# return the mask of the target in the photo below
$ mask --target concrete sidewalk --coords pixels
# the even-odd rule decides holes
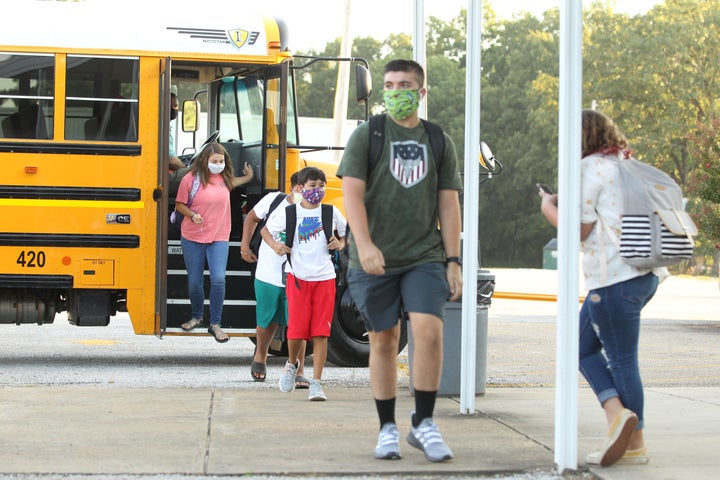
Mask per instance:
[[[476,415],[460,415],[458,397],[438,398],[435,418],[456,458],[448,463],[433,464],[402,440],[402,461],[379,461],[372,458],[378,427],[369,387],[344,388],[340,385],[327,385],[328,402],[308,402],[306,389],[282,395],[273,384],[260,384],[255,388],[166,388],[50,387],[36,386],[3,388],[0,394],[0,474],[160,475],[205,476],[334,476],[427,475],[488,477],[519,473],[543,475],[553,471],[554,388],[490,388],[476,400]],[[720,388],[653,388],[646,390],[646,417],[655,419],[645,430],[651,461],[649,465],[589,469],[598,479],[713,479],[718,477],[717,449],[720,444]],[[581,387],[579,395],[579,471],[585,470],[584,455],[600,447],[606,428],[592,391]],[[405,389],[398,393],[398,423],[404,438],[409,428],[409,411],[414,408],[412,395]]]
[[[283,359],[268,359],[268,384],[252,383],[247,372],[254,346],[247,339],[233,339],[228,348],[202,337],[158,338],[134,335],[128,318],[117,318],[103,329],[79,329],[60,321],[48,326],[7,326],[0,340],[3,362],[0,371],[0,480],[35,479],[131,479],[188,480],[205,477],[284,478],[412,478],[416,480],[486,478],[554,480],[560,478],[554,471],[554,334],[557,306],[552,302],[494,300],[490,309],[489,381],[484,395],[476,398],[474,415],[460,415],[459,397],[438,397],[435,418],[456,459],[433,465],[402,439],[402,461],[379,461],[372,458],[378,429],[367,369],[327,367],[323,375],[328,402],[308,402],[306,389],[283,395],[276,387]],[[720,387],[716,344],[720,315],[717,279],[672,277],[663,283],[642,316],[649,327],[668,323],[679,328],[647,328],[641,345],[654,347],[645,354],[649,385],[645,389],[645,437],[651,461],[648,465],[587,469],[583,457],[602,446],[606,428],[604,417],[591,390],[582,383],[578,395],[578,471],[564,478],[701,480],[718,478],[720,434]],[[497,291],[555,294],[558,272],[538,270],[494,270]],[[407,434],[414,401],[408,389],[406,354],[399,358],[401,387],[398,393],[397,418],[402,437]]]

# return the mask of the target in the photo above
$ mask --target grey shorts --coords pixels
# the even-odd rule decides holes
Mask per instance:
[[[383,331],[395,326],[404,313],[417,313],[430,314],[442,319],[444,306],[449,296],[449,286],[447,280],[445,263],[434,262],[416,266],[397,273],[381,275],[370,275],[359,269],[349,269],[347,275],[349,290],[355,304],[362,316],[366,327],[370,331]]]

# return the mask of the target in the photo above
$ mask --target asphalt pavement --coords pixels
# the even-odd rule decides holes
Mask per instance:
[[[717,447],[720,441],[720,293],[716,279],[672,277],[661,285],[657,296],[645,310],[640,364],[646,381],[646,441],[651,459],[649,465],[596,468],[584,464],[584,456],[601,446],[605,432],[604,417],[590,389],[582,381],[578,393],[577,468],[558,476],[554,462],[555,420],[554,335],[557,330],[555,303],[495,299],[488,310],[487,381],[484,395],[476,396],[474,414],[462,414],[459,393],[437,398],[435,419],[456,458],[446,463],[432,464],[403,440],[401,461],[379,461],[372,458],[378,427],[366,369],[328,366],[323,375],[328,402],[308,402],[306,389],[283,395],[276,387],[284,359],[269,359],[267,383],[254,383],[248,375],[253,343],[237,336],[221,346],[208,338],[134,336],[128,318],[118,315],[109,327],[84,329],[71,326],[61,319],[47,326],[0,325],[0,479],[107,479],[340,478],[491,478],[536,479],[574,478],[623,479],[717,479]],[[497,291],[553,293],[557,273],[543,270],[493,270]],[[412,406],[406,351],[398,357],[399,385],[397,412],[402,437],[407,434]]]

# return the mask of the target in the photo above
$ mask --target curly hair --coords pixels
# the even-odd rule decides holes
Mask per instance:
[[[629,156],[628,144],[623,134],[611,119],[605,115],[594,110],[584,109],[582,112],[582,156],[583,158],[594,153],[615,153],[624,152]]]

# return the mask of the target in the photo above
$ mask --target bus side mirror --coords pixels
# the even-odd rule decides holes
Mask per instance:
[[[198,119],[200,107],[198,100],[186,100],[183,102],[182,115],[182,128],[183,132],[194,132],[198,131]]]
[[[490,172],[494,172],[496,169],[496,160],[495,156],[489,146],[484,142],[480,142],[480,157],[479,159],[481,167]]]
[[[356,64],[356,94],[357,102],[367,101],[372,93],[372,81],[370,72],[364,65]]]

